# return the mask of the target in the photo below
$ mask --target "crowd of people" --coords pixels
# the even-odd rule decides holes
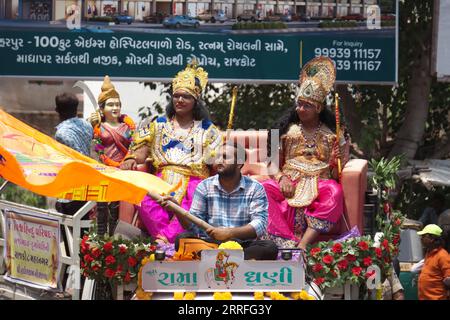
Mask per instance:
[[[91,115],[88,122],[77,118],[75,99],[67,95],[57,96],[56,103],[62,122],[57,128],[56,139],[88,156],[87,147],[93,139],[100,162],[125,170],[134,170],[145,164],[148,171],[178,188],[171,194],[157,201],[147,196],[136,208],[148,234],[159,242],[174,244],[177,249],[181,238],[196,238],[219,244],[231,240],[239,242],[244,249],[244,259],[273,260],[277,258],[278,248],[298,248],[304,250],[322,234],[330,231],[343,215],[343,195],[339,180],[338,164],[343,167],[347,158],[344,153],[346,140],[342,137],[337,138],[335,116],[326,108],[326,98],[334,86],[336,71],[330,58],[319,57],[312,60],[302,68],[297,94],[292,106],[279,121],[281,161],[278,173],[261,183],[240,173],[246,160],[245,149],[237,143],[227,139],[211,120],[207,107],[202,97],[208,80],[207,71],[195,64],[189,65],[175,76],[172,82],[171,99],[163,115],[152,120],[146,119],[136,128],[131,118],[122,114],[120,95],[106,75],[98,100],[98,111]],[[450,271],[448,254],[441,242],[432,237],[441,237],[436,228],[427,227],[421,233],[423,244],[427,251],[424,265],[419,280],[419,298],[424,299],[441,299],[448,290]],[[97,204],[98,234],[112,234],[118,219],[119,202]],[[212,226],[204,230],[170,209],[169,203],[175,203]],[[56,207],[62,212],[72,214],[80,204],[66,204]],[[398,283],[391,279],[392,297],[400,297]],[[435,219],[430,210],[425,219]]]

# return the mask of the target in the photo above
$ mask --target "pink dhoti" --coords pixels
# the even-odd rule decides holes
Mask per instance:
[[[174,243],[176,236],[185,231],[174,214],[165,210],[155,201],[149,197],[147,195],[142,202],[139,211],[139,215],[149,234],[150,235],[155,238],[160,235],[166,237],[170,243]],[[189,210],[191,205],[194,193],[197,186],[202,180],[202,178],[191,176],[186,189],[186,193],[181,202],[180,206],[186,210]],[[161,174],[157,175],[161,177]]]
[[[318,196],[309,206],[301,208],[296,208],[290,206],[280,190],[279,184],[273,180],[267,180],[262,182],[267,194],[269,204],[268,211],[268,235],[291,240],[296,242],[300,241],[297,230],[301,229],[304,232],[308,226],[321,232],[327,232],[333,224],[337,223],[343,212],[343,195],[341,186],[336,181],[331,179],[327,180],[318,179]],[[299,211],[304,219],[298,219]]]

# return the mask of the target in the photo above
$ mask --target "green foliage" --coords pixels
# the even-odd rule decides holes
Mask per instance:
[[[9,201],[17,203],[45,209],[47,208],[46,197],[38,195],[30,191],[24,189],[12,183],[8,183],[8,185],[1,191],[0,195],[0,199]],[[0,178],[0,184],[3,184],[5,180]]]
[[[382,158],[378,161],[372,158],[369,162],[369,166],[374,173],[370,181],[372,187],[378,190],[395,189],[396,183],[396,174],[400,167],[402,161],[402,157],[396,156],[389,160]]]

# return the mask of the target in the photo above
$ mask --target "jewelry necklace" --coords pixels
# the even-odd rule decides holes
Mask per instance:
[[[313,136],[312,141],[309,141],[306,136],[302,125],[301,123],[299,124],[300,130],[300,132],[305,142],[306,147],[309,148],[313,148],[316,146],[316,142],[317,136],[320,130],[321,126],[321,122],[319,122],[319,124],[315,131],[314,135]]]
[[[182,134],[178,135],[177,134],[175,127],[175,123],[174,118],[175,120],[174,116],[171,120],[172,128],[174,135],[180,142],[182,142],[190,135],[195,123],[193,120],[187,133],[184,132],[186,129],[179,127],[180,130],[181,128]]]

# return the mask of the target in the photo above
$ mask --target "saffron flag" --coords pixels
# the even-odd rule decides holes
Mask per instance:
[[[163,194],[170,193],[174,188],[163,180],[153,175],[138,171],[122,170],[104,165],[58,142],[50,137],[27,125],[0,109],[0,177],[33,192],[41,195],[72,200],[108,202],[120,200],[135,204],[139,204],[148,192]]]

